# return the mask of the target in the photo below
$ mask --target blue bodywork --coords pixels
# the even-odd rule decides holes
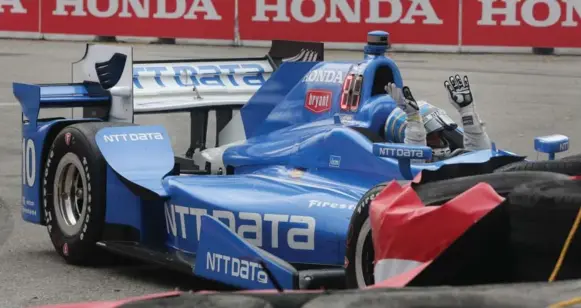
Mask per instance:
[[[243,143],[228,147],[223,154],[224,165],[232,169],[229,175],[182,175],[173,173],[174,155],[168,134],[162,126],[120,126],[101,129],[94,138],[107,163],[106,224],[131,227],[139,236],[134,240],[147,249],[178,257],[181,262],[191,265],[194,274],[242,288],[259,289],[276,287],[261,267],[265,264],[282,288],[296,288],[297,268],[342,268],[345,254],[345,241],[351,216],[358,201],[373,185],[390,180],[405,180],[424,169],[433,170],[447,164],[487,162],[491,157],[515,154],[495,149],[467,153],[442,161],[424,164],[412,164],[402,174],[398,160],[402,156],[387,153],[384,149],[406,149],[405,145],[391,145],[372,140],[360,131],[380,134],[388,116],[396,106],[390,95],[376,92],[376,82],[391,81],[403,87],[402,76],[395,62],[381,54],[368,54],[359,62],[283,63],[240,111],[247,139]],[[40,108],[63,107],[81,107],[111,104],[110,96],[96,84],[32,85],[14,83],[14,92],[21,104],[25,120],[23,124],[23,159],[22,218],[31,223],[44,224],[40,184],[48,151],[55,134],[67,125],[84,121],[102,121],[98,119],[37,119]],[[357,106],[342,107],[345,81],[351,73],[355,78],[362,76],[361,93]],[[307,106],[310,91],[330,94],[330,101]],[[430,153],[424,148],[415,149],[407,158],[426,158]]]

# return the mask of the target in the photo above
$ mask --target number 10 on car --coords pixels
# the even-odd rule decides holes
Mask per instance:
[[[36,171],[36,155],[35,146],[33,140],[29,139],[23,138],[22,143],[22,180],[24,185],[28,185],[29,187],[33,187],[35,183]]]

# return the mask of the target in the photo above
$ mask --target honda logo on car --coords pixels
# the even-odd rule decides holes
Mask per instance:
[[[163,140],[164,138],[162,133],[156,132],[151,133],[140,133],[118,134],[112,134],[103,136],[105,142],[115,142],[134,141],[138,141],[159,140]]]
[[[413,159],[420,159],[425,158],[424,155],[424,151],[421,150],[409,149],[383,147],[379,147],[379,156],[386,157],[408,158]]]
[[[322,90],[309,90],[306,95],[305,104],[305,108],[315,113],[322,113],[331,110],[332,95],[332,91]]]
[[[281,244],[279,240],[281,236],[281,230],[286,232],[285,241],[289,248],[297,250],[315,250],[315,228],[316,222],[313,217],[306,216],[275,214],[267,214],[247,212],[241,212],[237,213],[223,210],[214,210],[209,213],[207,209],[188,207],[171,204],[165,204],[165,213],[167,232],[175,237],[179,236],[183,239],[187,239],[187,236],[192,234],[191,224],[195,222],[196,228],[194,232],[199,242],[201,229],[201,216],[208,214],[224,223],[233,232],[250,243],[258,247],[280,248]],[[267,227],[270,227],[270,235],[271,241],[268,243],[263,240]]]
[[[321,69],[317,69],[308,73],[303,79],[304,82],[308,82],[315,83],[313,82],[324,83],[337,83],[342,84],[344,79],[344,75],[342,71]]]
[[[220,254],[219,253],[207,252],[206,261],[206,269],[214,272],[221,273],[234,277],[240,278],[245,280],[256,281],[262,284],[267,284],[268,280],[268,277],[266,273],[258,263]]]

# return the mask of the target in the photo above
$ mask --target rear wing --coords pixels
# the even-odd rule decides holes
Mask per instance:
[[[40,108],[67,108],[82,107],[84,118],[102,118],[108,121],[133,122],[135,114],[177,112],[199,108],[227,106],[243,106],[282,63],[290,61],[301,61],[316,62],[324,60],[324,43],[274,40],[267,55],[257,58],[189,59],[154,61],[133,61],[133,49],[127,46],[87,44],[84,57],[71,65],[72,84],[35,85],[15,83],[13,87],[14,93],[22,106],[23,113],[31,123],[36,123]]]
[[[132,83],[122,77],[115,87],[132,88],[131,98],[133,111],[123,116],[127,119],[135,114],[142,114],[168,112],[178,112],[198,108],[219,107],[223,106],[240,107],[247,103],[254,94],[283,62],[292,61],[324,61],[324,45],[320,43],[285,41],[277,40],[272,43],[270,51],[264,57],[248,58],[183,59],[177,60],[151,61],[131,61]],[[103,45],[88,45],[85,57],[73,65],[79,67],[90,66],[100,61],[95,56],[113,53],[99,50],[98,54],[92,50]],[[73,82],[80,82],[87,81],[92,71],[80,70],[86,74],[73,75]],[[111,75],[120,74],[124,76],[114,64],[107,68]],[[108,81],[98,80],[102,85]],[[118,47],[106,45],[109,49]],[[113,111],[111,115],[117,114]],[[90,115],[85,112],[85,116]]]

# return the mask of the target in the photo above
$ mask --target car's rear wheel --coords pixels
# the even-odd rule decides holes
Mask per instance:
[[[97,123],[81,123],[72,125],[65,128],[56,136],[49,150],[46,158],[42,190],[46,225],[50,237],[54,247],[67,263],[81,265],[95,264],[110,260],[96,245],[101,238],[105,223],[106,193],[106,164],[95,142],[95,136],[98,130],[105,127],[124,125],[126,124],[95,122]]]
[[[387,185],[383,183],[372,188],[360,200],[351,218],[346,243],[346,255],[345,259],[346,277],[347,288],[362,288],[374,284],[374,254],[369,213],[370,204]],[[567,180],[568,176],[556,173],[546,172],[512,172],[508,173],[495,173],[456,178],[412,186],[424,204],[430,206],[440,205],[452,199],[479,183],[484,182],[490,185],[502,196],[506,196],[516,187],[524,183],[547,180]]]

